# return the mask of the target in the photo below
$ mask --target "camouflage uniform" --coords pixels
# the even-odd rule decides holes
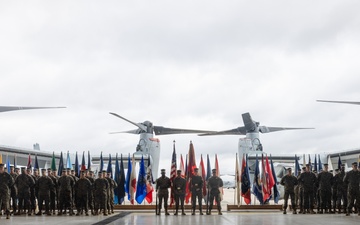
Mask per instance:
[[[7,215],[7,219],[9,219],[10,213],[10,192],[11,188],[14,184],[14,180],[11,175],[10,176],[7,172],[3,171],[4,172],[0,173],[0,208],[3,204],[4,208],[4,209]]]
[[[109,213],[114,213],[114,190],[117,186],[116,182],[110,177],[106,177],[107,180],[109,184],[108,193],[107,203],[108,213],[111,214]]]
[[[203,188],[203,184],[204,182],[201,176],[198,176],[194,175],[191,180],[191,188],[192,198],[191,196],[192,202],[192,212],[193,216],[195,214],[196,204],[196,199],[198,198],[199,209],[200,211],[200,215],[203,215],[202,210],[202,200],[203,196],[202,192]]]
[[[158,194],[159,204],[158,202],[157,211],[157,215],[160,215],[162,205],[162,201],[164,201],[164,203],[165,215],[169,215],[168,210],[168,201],[169,193],[168,188],[172,187],[171,186],[171,182],[169,178],[165,176],[165,171],[163,175],[156,180],[156,190]]]
[[[103,210],[104,215],[108,215],[107,212],[107,190],[109,186],[109,185],[108,181],[104,178],[97,178],[94,183],[94,203],[95,213],[97,216],[99,208],[100,210],[103,209],[104,211]]]
[[[355,171],[354,169],[346,173],[345,177],[344,178],[344,182],[347,186],[348,203],[347,208],[347,214],[345,215],[349,215],[352,211],[353,206],[354,208],[354,201],[356,201],[356,208],[359,209],[360,207],[360,192],[359,188],[360,176],[360,171],[357,170],[357,166]],[[360,216],[360,211],[359,214]]]
[[[20,215],[24,203],[24,208],[27,208],[28,210],[28,214],[31,215],[31,203],[30,199],[31,195],[31,189],[35,186],[35,182],[33,178],[30,175],[26,174],[24,167],[22,170],[22,174],[21,174],[16,178],[15,183],[18,189],[18,201],[19,199],[18,211],[16,214],[16,215]]]
[[[39,212],[35,215],[42,215],[43,202],[45,202],[45,212],[47,215],[51,215],[50,211],[49,210],[50,195],[50,191],[53,190],[54,186],[54,184],[51,178],[47,176],[43,175],[45,176],[41,176],[36,182],[36,191],[38,194],[38,202]]]
[[[17,210],[18,194],[17,186],[15,184],[11,186],[11,193],[12,207],[14,214]],[[12,177],[14,181],[15,181],[18,175],[19,174],[14,173],[10,173],[10,174]]]
[[[211,215],[211,211],[213,207],[213,204],[215,198],[219,214],[220,215],[222,215],[221,210],[221,200],[219,187],[223,187],[223,183],[222,179],[214,174],[214,172],[213,171],[213,176],[209,178],[207,182],[207,186],[210,191],[210,195],[208,200],[210,204],[209,203],[209,207],[208,214]]]
[[[92,176],[87,176],[87,179],[91,182],[92,188],[89,190],[88,195],[88,205],[90,209],[92,214],[94,214],[94,194],[93,196],[94,189],[93,189],[95,181],[95,178],[91,177]]]
[[[299,178],[298,176],[298,181],[301,185],[302,183],[303,191],[304,205],[304,209],[303,213],[310,213],[314,214],[315,212],[313,211],[314,203],[314,187],[317,186],[317,180],[315,174],[311,172],[307,171],[305,172],[300,174]]]
[[[319,213],[323,213],[324,208],[325,209],[325,213],[330,212],[331,212],[331,201],[332,193],[331,188],[334,182],[333,181],[333,175],[329,172],[325,171],[321,171],[323,172],[320,172],[317,179],[319,185],[321,204],[321,208],[319,212]]]
[[[77,192],[76,199],[77,214],[78,216],[83,209],[85,210],[85,214],[88,215],[88,200],[89,192],[91,192],[92,186],[91,182],[86,177],[82,177],[76,182],[75,186],[76,194]]]
[[[59,209],[58,215],[62,215],[63,212],[61,212],[65,209],[70,207],[70,215],[73,215],[73,211],[72,209],[73,207],[72,192],[74,185],[74,181],[72,177],[66,175],[64,171],[63,170],[63,175],[58,179],[59,191],[59,202],[58,211]]]
[[[53,175],[52,175],[50,170],[48,170],[48,176],[52,181],[54,185],[52,189],[50,191],[50,211],[52,211],[54,215],[55,213],[57,198],[58,182],[58,177]]]
[[[337,192],[337,202],[336,206],[338,210],[338,213],[341,213],[341,200],[343,203],[343,210],[346,214],[347,208],[347,186],[344,182],[345,172],[345,168],[342,168],[340,172],[337,174],[336,174],[334,178],[337,185],[336,184]]]
[[[285,193],[284,194],[284,207],[283,205],[284,214],[286,214],[286,210],[288,205],[288,199],[290,195],[291,200],[291,204],[293,211],[294,214],[296,214],[295,192],[295,187],[298,183],[298,181],[296,177],[290,174],[288,174],[281,178],[280,184],[284,186]]]
[[[178,172],[178,176],[174,178],[173,182],[174,194],[176,206],[176,211],[174,215],[176,215],[178,214],[179,204],[179,200],[181,204],[182,214],[182,215],[186,215],[184,211],[184,204],[186,185],[186,180],[179,175],[179,173]],[[181,174],[181,171],[180,172]]]

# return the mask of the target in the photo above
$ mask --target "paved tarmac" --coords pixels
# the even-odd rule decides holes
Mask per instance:
[[[201,216],[199,215],[191,216],[189,211],[186,216],[176,216],[172,215],[168,216],[163,215],[157,216],[152,212],[127,212],[117,212],[109,216],[45,216],[47,215],[39,216],[12,216],[8,221],[3,215],[0,219],[0,224],[3,225],[11,224],[32,225],[88,225],[92,224],[97,225],[103,225],[107,224],[112,225],[130,225],[134,224],[139,225],[170,225],[198,224],[213,225],[236,225],[240,224],[249,225],[303,225],[307,224],[328,225],[355,225],[359,225],[360,221],[360,216],[353,214],[349,216],[345,216],[344,214],[336,214],[296,215],[290,214],[284,215],[279,211],[266,212],[262,211],[223,212],[223,216],[218,216],[216,212],[209,216],[205,215]]]

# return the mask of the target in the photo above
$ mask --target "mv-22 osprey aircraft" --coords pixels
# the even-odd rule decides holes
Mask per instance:
[[[159,126],[154,126],[151,122],[147,121],[140,123],[135,123],[115,113],[109,113],[128,122],[138,127],[138,129],[120,132],[111,132],[114,133],[123,133],[140,134],[140,139],[134,154],[137,160],[141,158],[142,155],[145,155],[144,158],[150,154],[150,158],[152,167],[152,174],[155,179],[158,175],[158,171],[160,152],[160,144],[158,139],[154,137],[154,132],[156,135],[179,134],[198,133],[199,136],[222,135],[246,135],[246,139],[239,139],[239,152],[244,153],[262,153],[262,146],[259,137],[259,132],[266,133],[284,130],[307,129],[313,129],[311,128],[295,128],[273,127],[259,126],[259,122],[253,121],[249,113],[242,114],[244,126],[224,131],[217,132],[215,131],[193,130],[170,128]]]

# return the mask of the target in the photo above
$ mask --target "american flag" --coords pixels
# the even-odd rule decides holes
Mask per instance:
[[[173,183],[173,179],[174,180],[176,176],[176,172],[177,166],[176,159],[175,142],[174,140],[173,145],[173,150],[171,166],[170,177],[171,183]],[[174,203],[174,193],[173,186],[171,186],[171,191],[170,198],[171,196],[170,205],[171,207]]]

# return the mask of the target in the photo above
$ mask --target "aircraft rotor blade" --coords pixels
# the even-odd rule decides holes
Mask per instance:
[[[360,102],[346,101],[335,101],[321,100],[317,100],[317,102],[321,102],[332,103],[338,103],[351,104],[360,105]]]
[[[108,134],[114,134],[123,133],[136,134],[140,134],[142,130],[141,129],[137,129],[135,130],[124,131],[116,132],[111,132]]]
[[[246,129],[246,131],[251,132],[251,131],[255,131],[256,127],[256,125],[254,121],[252,119],[250,113],[244,113],[243,115],[242,113],[243,122]]]
[[[65,108],[67,107],[29,107],[13,106],[0,106],[0,112],[14,111],[21,110],[39,109],[52,109]]]
[[[205,136],[222,135],[246,135],[246,128],[244,127],[240,127],[233,129],[224,131],[214,132],[202,133],[197,136]]]
[[[156,135],[160,135],[177,134],[182,134],[199,133],[205,133],[214,132],[212,131],[198,130],[184,129],[172,128],[168,128],[160,126],[154,126],[154,131]]]
[[[110,114],[122,119],[134,125],[143,131],[146,131],[147,130],[145,126],[141,124],[137,123],[136,123],[125,118],[115,113],[109,112]]]
[[[259,132],[263,133],[267,133],[279,131],[288,130],[292,130],[307,129],[315,129],[313,128],[294,128],[278,127],[273,127],[259,126]]]

